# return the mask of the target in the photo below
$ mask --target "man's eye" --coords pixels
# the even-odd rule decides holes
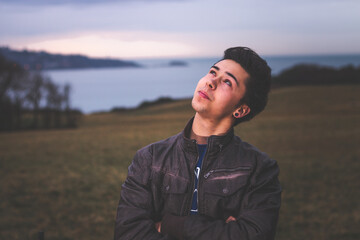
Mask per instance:
[[[232,84],[230,80],[226,80],[224,81],[227,85],[232,86]]]
[[[216,76],[216,72],[212,70],[209,72],[209,73],[215,76]]]

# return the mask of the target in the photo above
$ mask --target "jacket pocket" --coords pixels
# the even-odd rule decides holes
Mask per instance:
[[[203,190],[205,194],[205,210],[207,213],[209,215],[216,218],[222,218],[226,219],[230,215],[235,217],[239,213],[242,200],[246,191],[248,185],[249,177],[251,173],[251,167],[239,167],[232,169],[220,169],[212,170],[204,174],[205,182],[204,180]]]
[[[188,188],[189,182],[187,179],[171,174],[168,173],[164,176],[162,189],[163,193],[170,194],[181,194],[186,192]]]
[[[184,206],[185,201],[187,193],[188,193],[189,185],[189,180],[186,179],[172,174],[166,173],[163,179],[162,190],[162,194],[164,201],[164,212],[167,213],[171,213],[176,215],[180,215]]]

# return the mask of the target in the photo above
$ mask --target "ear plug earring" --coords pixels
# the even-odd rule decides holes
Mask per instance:
[[[239,113],[236,113],[234,114],[236,118],[237,117],[239,116]]]

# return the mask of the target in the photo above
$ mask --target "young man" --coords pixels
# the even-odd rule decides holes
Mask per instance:
[[[274,239],[280,205],[281,189],[278,179],[279,170],[276,162],[263,153],[234,135],[233,127],[240,122],[249,120],[264,109],[270,87],[271,71],[266,62],[249,48],[235,47],[226,50],[223,59],[212,66],[209,71],[198,83],[191,103],[196,113],[182,132],[165,140],[150,145],[138,151],[129,169],[127,178],[122,187],[115,228],[115,239],[256,239]]]

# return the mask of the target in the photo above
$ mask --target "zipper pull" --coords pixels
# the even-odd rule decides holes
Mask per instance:
[[[219,145],[220,153],[222,150],[224,145],[220,144]]]
[[[213,170],[210,171],[205,174],[204,175],[205,180],[206,179],[212,174]]]

